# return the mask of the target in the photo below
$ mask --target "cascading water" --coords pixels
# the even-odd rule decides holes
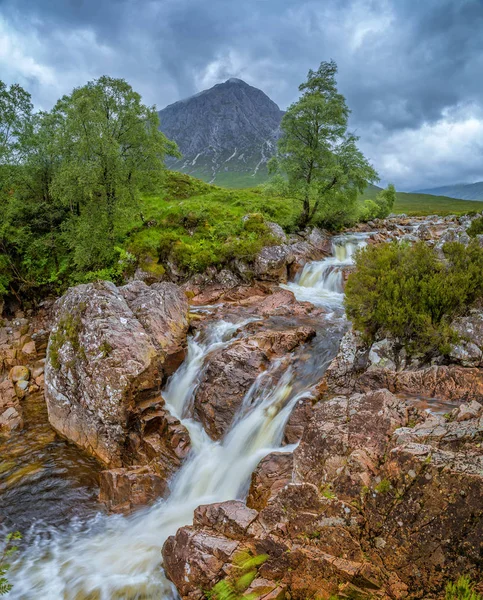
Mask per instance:
[[[296,366],[287,367],[280,378],[282,365],[277,361],[257,379],[249,391],[231,428],[222,441],[216,443],[207,436],[199,422],[192,418],[191,406],[200,372],[209,353],[229,342],[238,330],[251,322],[247,320],[240,323],[219,322],[212,325],[202,342],[198,337],[190,338],[187,359],[168,383],[163,395],[170,411],[183,421],[192,438],[192,452],[172,482],[170,497],[130,517],[100,515],[85,526],[73,523],[69,530],[61,532],[49,530],[37,535],[34,542],[22,555],[12,572],[13,591],[9,595],[10,599],[87,600],[129,600],[174,599],[178,596],[161,569],[161,549],[165,540],[181,526],[191,523],[194,510],[198,505],[244,497],[251,474],[261,458],[280,447],[286,422],[298,400],[308,393],[337,350],[336,342],[324,346],[324,354],[316,350],[319,371],[313,373],[312,380],[297,375]],[[287,285],[299,299],[342,311],[342,290],[341,269],[349,264],[357,243],[364,243],[362,239],[341,239],[334,244],[335,256],[306,266],[297,282]]]
[[[343,269],[353,265],[355,251],[365,245],[366,234],[354,235],[350,236],[342,236],[334,240],[332,248],[333,256],[320,261],[314,261],[306,264],[304,268],[296,280],[282,287],[291,290],[299,301],[308,301],[318,306],[323,306],[330,309],[341,309],[343,301]]]

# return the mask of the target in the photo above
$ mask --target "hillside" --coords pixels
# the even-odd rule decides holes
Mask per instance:
[[[440,196],[447,196],[453,198],[466,200],[483,201],[483,182],[477,182],[472,184],[456,184],[452,185],[426,189],[414,192],[420,194],[428,194]]]
[[[274,152],[279,131],[279,126],[283,113],[275,103],[262,91],[249,85],[241,80],[233,78],[191,97],[168,106],[159,112],[161,130],[171,139],[176,141],[183,156],[181,160],[169,160],[169,167],[210,182],[231,187],[250,187],[264,181],[267,176],[266,163]]]
[[[464,214],[470,212],[481,212],[483,208],[480,201],[462,200],[444,196],[440,196],[415,192],[414,193],[400,192],[396,192],[396,203],[394,207],[394,212],[398,214],[406,214],[414,216],[421,216],[435,214],[443,216],[454,214]],[[361,199],[372,199],[377,195],[381,188],[369,183]]]

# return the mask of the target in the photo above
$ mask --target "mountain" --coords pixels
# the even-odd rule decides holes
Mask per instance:
[[[243,187],[256,184],[265,179],[267,175],[266,163],[275,151],[283,111],[263,92],[239,79],[231,78],[224,82],[193,96],[170,105],[159,112],[161,130],[171,139],[176,141],[183,156],[181,160],[169,159],[167,164],[171,169],[181,171],[213,183],[229,185],[233,187]]]
[[[445,196],[458,199],[483,201],[483,182],[478,182],[471,184],[457,184],[421,190],[417,193]]]

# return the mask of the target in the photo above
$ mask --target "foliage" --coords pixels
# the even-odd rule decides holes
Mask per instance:
[[[255,600],[256,594],[246,594],[247,590],[253,581],[257,576],[258,569],[267,559],[268,555],[262,555],[252,556],[248,551],[240,551],[234,556],[233,563],[233,570],[229,577],[219,582],[208,592],[205,595],[208,600]]]
[[[290,196],[302,203],[302,211],[299,221],[301,228],[313,221],[317,214],[318,224],[330,227],[340,226],[355,217],[358,193],[362,193],[367,183],[377,180],[377,174],[357,148],[357,137],[347,131],[349,112],[344,96],[337,91],[336,80],[337,67],[334,61],[320,63],[318,71],[309,70],[307,81],[298,86],[302,94],[299,100],[290,106],[284,116],[281,124],[282,134],[279,141],[277,157],[270,162],[270,170],[274,173],[281,173],[286,176]]]
[[[382,190],[376,195],[374,199],[368,199],[364,201],[361,208],[359,218],[363,223],[378,218],[382,219],[388,216],[392,212],[396,199],[396,193],[395,188],[391,183],[386,189]]]
[[[452,319],[483,294],[483,251],[475,241],[467,247],[455,242],[446,244],[443,249],[446,260],[442,261],[435,250],[421,241],[413,245],[394,242],[376,246],[368,246],[356,255],[356,271],[349,276],[346,288],[346,310],[355,327],[363,333],[368,342],[372,342],[378,338],[388,336],[395,338],[410,353],[431,354],[435,352],[448,353],[450,344],[457,339],[450,326]]]
[[[159,130],[159,121],[155,108],[143,105],[141,99],[124,80],[101,77],[63,97],[50,113],[42,112],[32,115],[29,95],[18,86],[11,86],[10,93],[0,81],[0,168],[9,176],[1,178],[4,184],[0,191],[0,204],[3,219],[0,225],[0,293],[20,294],[25,297],[38,291],[58,293],[70,283],[103,276],[119,280],[118,248],[135,224],[143,224],[142,194],[159,189],[165,179],[164,158],[167,154],[178,155],[176,147]]]
[[[483,234],[483,217],[479,217],[475,219],[474,219],[469,227],[468,226],[467,232],[470,237],[475,237],[479,235]]]
[[[447,584],[446,589],[445,600],[483,600],[483,596],[480,594],[474,591],[474,585],[468,576],[462,576],[455,582],[451,582]]]
[[[18,551],[18,547],[14,543],[22,538],[21,534],[17,531],[17,532],[7,534],[4,545],[3,551],[0,555],[0,595],[5,595],[12,589],[12,585],[8,581],[7,576],[10,566],[8,560],[12,555]]]

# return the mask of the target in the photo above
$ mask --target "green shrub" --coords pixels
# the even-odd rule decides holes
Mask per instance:
[[[474,586],[468,576],[461,576],[457,581],[448,583],[446,587],[446,591],[445,600],[483,600],[483,596],[480,594],[474,591]]]
[[[483,295],[483,251],[475,241],[467,247],[455,242],[446,244],[443,249],[446,260],[441,260],[436,251],[423,242],[413,244],[392,242],[387,244],[368,246],[356,255],[356,271],[350,275],[347,283],[345,300],[347,315],[369,343],[381,337],[392,336],[411,354],[422,353],[428,355],[438,352],[446,355],[457,338],[450,325],[453,318],[464,311],[467,306]]]
[[[482,216],[473,220],[470,226],[468,227],[467,232],[470,237],[475,237],[478,235],[483,234],[483,216]]]

